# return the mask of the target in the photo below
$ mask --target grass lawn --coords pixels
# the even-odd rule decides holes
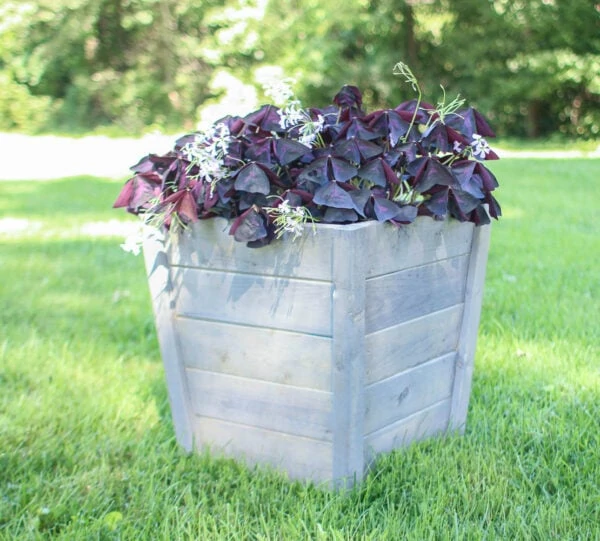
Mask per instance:
[[[492,165],[502,185],[498,195],[506,215],[494,226],[467,432],[464,436],[432,440],[382,457],[362,485],[343,495],[285,480],[280,474],[205,456],[186,456],[178,450],[173,433],[142,260],[120,251],[121,238],[93,224],[129,218],[110,208],[121,183],[86,176],[45,182],[0,182],[0,231],[0,265],[0,539],[255,540],[442,540],[449,539],[598,540],[600,532],[600,160],[515,160],[505,159]]]

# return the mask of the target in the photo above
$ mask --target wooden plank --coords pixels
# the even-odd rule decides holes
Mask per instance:
[[[155,233],[148,233],[144,240],[143,251],[154,315],[158,341],[164,366],[169,398],[176,437],[180,445],[187,451],[192,451],[193,437],[191,423],[191,409],[186,378],[183,365],[177,344],[173,324],[173,314],[171,306],[172,286],[164,242],[164,238]]]
[[[423,216],[417,218],[414,223],[398,227],[387,224],[377,224],[382,227],[368,229],[369,240],[366,246],[369,246],[367,276],[369,278],[394,272],[411,267],[424,265],[440,259],[448,259],[466,254],[470,251],[473,223],[461,223],[456,220],[436,221],[429,217]]]
[[[365,419],[365,434],[369,434],[390,424],[395,423],[408,416],[433,404],[450,397],[452,391],[456,353],[452,352],[439,358],[387,379],[368,386],[365,395],[366,410]]]
[[[377,454],[404,447],[427,437],[444,433],[447,429],[450,409],[450,399],[446,399],[415,413],[408,417],[372,433],[365,437],[365,454],[369,462],[373,461]]]
[[[325,392],[204,371],[186,369],[190,390],[190,396],[194,413],[200,415],[326,441],[331,441],[333,437],[331,423],[332,393]]]
[[[274,276],[295,277],[329,281],[333,279],[332,272],[331,250],[339,235],[364,230],[367,236],[363,249],[367,262],[367,276],[372,277],[396,271],[405,268],[427,264],[437,259],[449,258],[467,253],[470,249],[473,224],[453,220],[437,221],[422,215],[413,224],[397,227],[390,224],[371,221],[345,225],[321,224],[306,226],[304,235],[298,240],[285,239],[258,250],[247,249],[246,245],[235,241],[228,233],[231,224],[223,217],[204,220],[190,226],[187,231],[170,237],[169,250],[169,260],[172,265],[246,272],[267,272]]]
[[[266,274],[274,276],[293,277],[330,281],[332,277],[331,247],[335,239],[345,226],[336,226],[320,224],[314,227],[318,234],[314,235],[312,227],[307,226],[302,237],[296,240],[282,239],[258,250],[248,249],[245,243],[236,242],[228,233],[230,226],[229,222],[221,217],[193,224],[185,233],[171,239],[169,258],[173,265],[179,265],[219,270]]]
[[[370,333],[456,305],[463,301],[468,263],[468,256],[465,255],[418,267],[414,267],[401,271],[367,280],[366,287],[367,304],[366,309],[366,332]]]
[[[207,447],[216,455],[220,454],[242,460],[249,464],[258,464],[267,465],[286,472],[292,479],[312,480],[318,483],[331,480],[332,472],[332,460],[331,443],[296,436],[205,417],[195,417],[194,422],[197,448]]]
[[[176,300],[176,313],[183,316],[300,332],[325,336],[331,336],[331,301],[332,287],[330,283],[225,272],[211,271],[202,269],[178,268],[173,271],[173,280],[178,296]]]
[[[463,304],[459,304],[449,308],[370,334],[366,336],[366,384],[371,384],[456,350],[460,325],[462,317]]]
[[[183,362],[187,367],[301,387],[305,387],[325,391],[331,391],[331,339],[322,337],[277,330],[243,326],[211,321],[182,318],[175,318],[175,329],[178,336]]]
[[[450,419],[450,429],[463,433],[465,428],[470,394],[478,330],[480,318],[491,229],[490,225],[477,227],[473,240],[473,245],[469,265],[465,296],[465,305],[459,340]]]
[[[360,229],[341,233],[334,245],[333,262],[334,289],[333,294],[333,416],[334,435],[333,444],[333,472],[335,487],[347,487],[363,477],[364,469],[364,448],[363,441],[365,345],[365,304],[366,260],[364,256],[366,229]]]

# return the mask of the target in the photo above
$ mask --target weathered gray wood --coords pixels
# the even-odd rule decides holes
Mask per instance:
[[[468,256],[464,255],[417,267],[412,267],[402,271],[366,280],[366,294],[368,301],[365,308],[366,314],[366,332],[370,333],[461,303],[464,295]]]
[[[186,369],[192,405],[195,414],[263,428],[326,441],[332,440],[332,425],[331,421],[332,393],[215,373],[190,369]]]
[[[370,434],[365,437],[365,453],[367,462],[373,461],[379,453],[392,451],[433,435],[444,433],[448,426],[450,399],[446,399],[413,414],[396,423],[390,424],[381,429]]]
[[[417,219],[414,223],[399,227],[390,226],[385,223],[383,227],[376,227],[376,222],[367,222],[375,226],[368,229],[368,258],[367,278],[391,273],[407,268],[424,265],[440,260],[453,258],[457,256],[466,254],[470,251],[473,223],[461,223],[455,220],[437,221],[425,217]]]
[[[465,308],[460,332],[452,398],[449,429],[464,432],[465,428],[470,393],[478,330],[480,318],[488,253],[490,240],[491,225],[477,227],[473,237],[473,244],[469,264],[467,281],[465,293]]]
[[[462,315],[463,305],[460,304],[366,335],[366,384],[371,384],[457,349],[458,333]]]
[[[416,412],[451,396],[456,353],[452,352],[439,358],[366,387],[365,396],[366,409],[365,420],[365,435],[398,421]]]
[[[179,340],[181,354],[184,364],[188,367],[301,387],[305,387],[325,391],[331,391],[331,339],[317,336],[257,327],[250,327],[226,323],[185,318],[175,318],[175,327]]]
[[[366,260],[363,251],[365,245],[366,229],[345,232],[340,231],[333,248],[333,264],[334,288],[332,301],[333,327],[333,424],[335,428],[333,442],[333,477],[337,486],[348,486],[361,479],[364,471],[363,421],[364,417],[365,321],[365,309]]]
[[[347,225],[321,224],[306,226],[303,236],[293,241],[289,239],[275,242],[258,250],[248,249],[244,243],[237,242],[228,233],[230,225],[224,218],[216,218],[194,224],[183,234],[172,237],[169,252],[169,258],[172,264],[193,267],[238,272],[261,273],[268,269],[271,276],[294,277],[328,281],[332,280],[332,244],[341,231],[347,233],[356,230],[374,228],[376,222],[365,222]]]
[[[165,250],[164,238],[156,234],[145,236],[143,247],[143,251],[154,315],[158,341],[164,366],[172,415],[177,439],[181,446],[188,451],[192,451],[193,441],[193,433],[190,420],[191,416],[191,409],[189,401],[189,393],[184,369],[178,349],[173,325],[171,300],[172,286],[169,267]]]
[[[213,452],[221,452],[229,457],[236,457],[250,464],[260,464],[281,469],[294,479],[312,480],[316,482],[331,481],[332,459],[331,443],[245,425],[204,417],[195,417],[193,422],[197,448],[208,447]]]
[[[322,336],[331,336],[331,283],[295,279],[277,278],[265,275],[210,271],[202,269],[180,268],[175,271],[172,278],[178,293],[175,299],[175,309],[178,314],[185,316],[314,334]]]
[[[399,228],[374,222],[342,226],[318,224],[316,238],[308,227],[303,240],[279,242],[259,250],[252,250],[228,236],[228,226],[220,219],[195,224],[181,237],[171,237],[172,246],[167,256],[163,247],[147,247],[146,254],[163,356],[178,439],[187,450],[193,445],[221,449],[228,455],[285,469],[292,477],[330,482],[335,486],[348,486],[363,475],[367,457],[447,429],[452,405],[451,427],[462,429],[467,407],[487,248],[485,236],[471,224],[419,218],[413,225]],[[470,247],[486,252],[469,256]],[[473,304],[477,317],[466,313]],[[161,252],[155,265],[152,251]],[[170,272],[165,266],[171,257]]]

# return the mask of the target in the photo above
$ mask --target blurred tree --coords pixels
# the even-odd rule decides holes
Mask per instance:
[[[401,60],[409,63],[431,100],[441,95],[440,82],[451,95],[460,92],[490,118],[500,133],[533,136],[557,131],[596,138],[600,132],[600,4],[591,0],[332,0],[325,3],[318,0],[168,0],[0,0],[0,128],[87,128],[112,123],[131,133],[149,125],[192,128],[200,112],[226,92],[219,86],[235,84],[235,90],[227,94],[239,105],[252,103],[261,81],[269,74],[282,73],[297,80],[296,91],[304,103],[325,105],[343,84],[355,84],[363,90],[366,107],[389,105],[412,97],[411,89],[390,74],[395,63]]]
[[[0,28],[0,69],[11,86],[19,85],[30,96],[49,96],[57,106],[54,120],[59,127],[91,126],[116,123],[128,130],[136,130],[148,124],[193,124],[197,107],[208,95],[206,87],[213,69],[209,58],[204,57],[205,41],[216,29],[203,24],[207,10],[225,4],[224,0],[206,0],[200,4],[191,0],[33,0],[0,0],[0,14],[3,22]]]
[[[409,90],[392,77],[392,68],[400,59],[409,62],[415,72],[423,74],[433,47],[435,29],[440,26],[444,16],[431,7],[434,0],[359,0],[352,2],[336,0],[326,3],[318,0],[269,1],[263,20],[257,22],[256,27],[260,32],[260,65],[279,65],[288,76],[295,78],[299,95],[308,103],[328,103],[343,84],[353,84],[362,88],[366,105],[382,105],[406,96]]]
[[[436,6],[451,15],[442,30],[440,42],[435,57],[435,69],[449,89],[459,89],[476,100],[479,107],[490,114],[501,132],[533,137],[557,131],[572,135],[598,136],[600,130],[600,4],[587,0],[437,0]]]

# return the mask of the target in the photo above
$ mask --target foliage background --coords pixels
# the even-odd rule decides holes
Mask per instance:
[[[351,2],[310,0],[19,0],[0,0],[0,129],[33,132],[53,131],[82,132],[104,126],[115,125],[121,134],[133,134],[156,128],[167,130],[193,129],[200,119],[217,118],[226,112],[248,112],[262,100],[261,81],[272,76],[292,76],[301,101],[315,106],[327,104],[342,84],[356,84],[364,91],[367,107],[393,105],[412,96],[390,72],[396,61],[405,60],[419,77],[429,96],[441,95],[440,82],[451,95],[459,91],[492,120],[500,135],[537,137],[556,133],[583,138],[597,138],[600,130],[600,4],[591,0],[361,0]]]

